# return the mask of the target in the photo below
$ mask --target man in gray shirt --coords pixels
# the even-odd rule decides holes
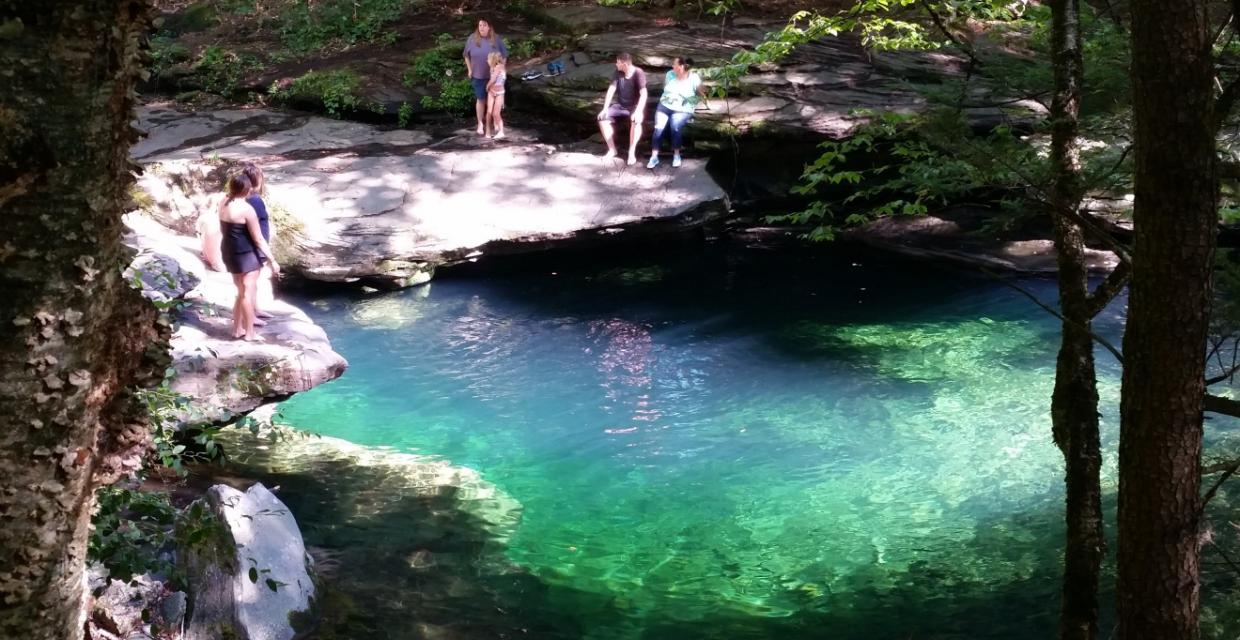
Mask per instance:
[[[495,32],[487,20],[479,19],[476,30],[467,40],[463,51],[463,55],[476,100],[477,130],[478,135],[486,135],[485,124],[488,120],[487,107],[487,84],[490,78],[490,68],[487,62],[487,57],[491,52],[497,51],[507,60],[508,52],[502,38]]]
[[[607,91],[603,108],[598,117],[600,129],[608,148],[605,159],[610,159],[617,155],[614,139],[614,124],[616,120],[627,120],[630,126],[628,164],[633,165],[637,163],[636,148],[641,136],[644,113],[648,95],[645,72],[633,64],[631,55],[627,53],[619,53],[616,58],[615,64],[617,70]]]

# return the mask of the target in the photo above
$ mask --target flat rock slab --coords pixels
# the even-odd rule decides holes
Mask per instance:
[[[186,115],[186,122],[170,117],[167,108],[143,108],[138,125],[149,134],[134,152],[149,169],[139,184],[154,201],[149,206],[182,219],[201,215],[209,199],[186,197],[187,175],[209,171],[213,162],[260,160],[268,177],[267,204],[288,235],[292,268],[308,278],[326,281],[362,280],[411,285],[425,277],[426,267],[500,251],[517,252],[613,234],[617,230],[660,220],[678,226],[698,224],[726,212],[726,194],[707,172],[703,160],[689,159],[677,170],[667,164],[654,171],[590,153],[560,151],[514,130],[511,141],[493,142],[466,131],[431,142],[427,134],[254,109],[245,118]],[[163,220],[175,229],[186,225]]]
[[[134,265],[147,285],[148,297],[163,301],[184,299],[184,306],[175,312],[175,326],[170,348],[176,375],[171,383],[172,390],[189,398],[195,420],[222,421],[339,377],[348,366],[344,358],[332,350],[327,334],[296,307],[278,299],[264,303],[262,307],[273,315],[259,331],[266,342],[237,341],[231,338],[231,311],[236,291],[229,274],[209,270],[197,254],[197,240],[175,234],[153,220],[137,213],[126,218],[130,231],[126,242],[140,251]]]

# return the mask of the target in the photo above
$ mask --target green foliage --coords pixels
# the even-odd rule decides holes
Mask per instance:
[[[194,68],[202,78],[204,90],[226,96],[234,94],[245,74],[262,66],[254,56],[236,52],[212,45],[203,50]]]
[[[473,106],[475,98],[461,52],[461,47],[454,36],[445,33],[439,35],[436,39],[437,46],[414,56],[404,76],[405,85],[411,87],[421,84],[429,86],[436,94],[422,97],[422,106],[427,109],[452,113],[465,113]]]
[[[88,544],[88,557],[108,568],[110,578],[128,581],[134,576],[149,572],[164,572],[170,568],[168,561],[160,558],[160,552],[169,540],[169,533],[176,519],[176,511],[164,493],[144,492],[118,486],[101,488],[97,494],[98,511],[93,518],[93,527]]]
[[[1130,94],[1129,75],[1130,57],[1129,36],[1110,21],[1099,18],[1088,5],[1083,5],[1081,12],[1082,52],[1085,76],[1082,91],[1081,117],[1087,119],[1124,107]],[[998,53],[979,54],[988,80],[995,83],[997,89],[1012,95],[1049,95],[1053,87],[1053,70],[1050,64],[1050,7],[1038,5],[1032,6],[1019,19],[993,26],[991,30],[996,36],[1006,34],[1024,43],[1031,55],[1005,55]]]
[[[158,387],[136,391],[137,399],[141,402],[150,422],[153,442],[152,461],[180,475],[186,475],[184,465],[188,462],[209,462],[220,458],[223,454],[215,438],[219,431],[218,427],[206,425],[195,413],[189,398],[172,390],[170,384],[175,372],[170,367],[165,373],[165,378]]]
[[[1041,181],[1046,165],[1032,148],[1001,126],[982,138],[973,138],[960,111],[944,108],[919,117],[887,113],[876,115],[870,123],[861,127],[849,138],[822,144],[823,154],[806,168],[794,192],[803,195],[821,195],[835,185],[847,186],[847,194],[833,200],[820,199],[803,211],[775,219],[796,224],[817,224],[808,237],[817,240],[831,240],[838,225],[858,225],[880,216],[925,214],[930,204],[943,204],[970,194],[982,187],[991,191],[1016,193],[1030,180]]]
[[[321,102],[327,114],[336,119],[344,114],[368,109],[383,114],[383,105],[368,101],[360,97],[361,77],[353,71],[344,69],[337,69],[324,72],[312,71],[296,79],[283,88],[272,88],[271,95],[279,101],[301,100]]]
[[[256,0],[217,0],[218,7],[222,10],[235,15],[252,15],[256,13],[257,9],[257,4]]]
[[[235,561],[236,550],[224,523],[215,517],[200,499],[181,512],[170,501],[168,494],[157,491],[141,491],[135,486],[113,485],[100,489],[96,495],[98,510],[93,518],[87,553],[89,559],[100,564],[108,570],[109,578],[127,581],[135,576],[147,573],[163,574],[172,578],[174,585],[184,588],[183,568],[173,565],[173,550],[208,554],[227,563]]]
[[[398,112],[398,126],[402,128],[407,127],[411,120],[413,113],[413,107],[409,102],[405,102],[400,105]]]
[[[191,57],[189,50],[185,45],[172,38],[164,36],[157,36],[150,39],[150,49],[152,70],[157,74],[162,72],[175,64],[189,61]]]
[[[280,28],[281,36],[286,46],[295,51],[303,53],[320,49],[332,44],[351,45],[363,42],[379,41],[389,44],[395,42],[396,34],[384,28],[398,19],[411,4],[413,0],[295,0],[283,11]]]

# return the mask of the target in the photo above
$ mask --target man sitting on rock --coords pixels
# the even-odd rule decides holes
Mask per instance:
[[[600,129],[608,148],[605,159],[610,159],[617,155],[614,124],[616,120],[626,120],[630,123],[628,165],[634,165],[637,161],[636,150],[641,134],[645,108],[648,96],[645,72],[632,63],[632,56],[628,53],[621,53],[616,56],[615,64],[617,70],[607,91],[602,111],[598,115]]]

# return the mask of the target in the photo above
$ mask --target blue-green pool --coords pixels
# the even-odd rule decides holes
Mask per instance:
[[[454,502],[396,506],[342,532],[332,521],[341,508],[291,503],[314,546],[354,550],[348,565],[359,609],[345,617],[385,637],[686,638],[1043,638],[1052,636],[1057,613],[1062,499],[1060,455],[1051,443],[1048,412],[1058,323],[1017,292],[987,277],[865,255],[710,247],[629,260],[599,259],[596,266],[545,264],[508,275],[438,280],[425,289],[365,296],[311,295],[298,298],[351,363],[345,377],[284,403],[283,419],[299,428],[364,444],[433,456],[474,469],[521,504],[519,524],[505,540],[492,540],[466,516],[447,516]],[[1119,368],[1099,350],[1106,485],[1113,491]],[[1123,301],[1104,313],[1096,330],[1118,342]],[[1053,303],[1054,280],[1026,278],[1019,284]]]

